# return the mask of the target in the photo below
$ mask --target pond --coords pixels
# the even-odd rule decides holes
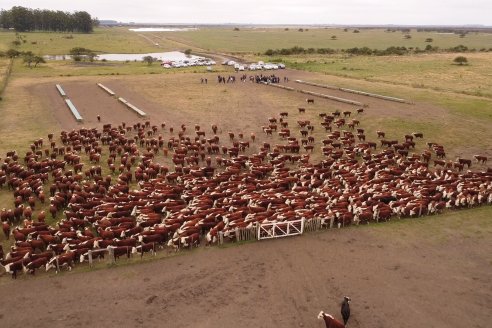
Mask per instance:
[[[181,52],[175,51],[170,52],[153,53],[133,54],[100,54],[95,58],[96,60],[117,61],[142,61],[142,58],[146,56],[150,56],[164,62],[178,62],[188,60],[186,61],[193,62],[204,59],[206,58],[192,55],[187,55]],[[72,56],[68,55],[58,55],[56,56],[45,56],[44,58],[48,60],[70,60]]]

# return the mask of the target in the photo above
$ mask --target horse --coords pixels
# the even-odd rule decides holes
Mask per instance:
[[[345,327],[342,323],[335,319],[332,315],[325,313],[322,310],[318,315],[318,319],[323,319],[325,323],[326,328],[343,328]]]

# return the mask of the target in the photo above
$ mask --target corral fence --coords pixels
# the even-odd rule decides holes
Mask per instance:
[[[338,97],[333,96],[319,93],[305,90],[299,90],[297,91],[304,94],[308,94],[310,95],[319,97],[336,101],[349,104],[358,106],[363,107],[367,107],[367,105],[357,101]]]
[[[112,265],[116,263],[115,257],[114,256],[114,252],[112,248],[106,248],[102,249],[90,250],[88,252],[88,259],[89,265],[92,269],[94,265],[94,259],[97,255],[102,254],[104,258],[105,257],[108,264]],[[108,255],[107,256],[107,257],[104,256]]]
[[[320,218],[315,218],[305,221],[304,226],[304,231],[306,232],[310,232],[320,230],[322,227],[322,219]]]
[[[345,92],[361,95],[391,101],[403,103],[411,104],[411,102],[407,100],[399,98],[376,94],[363,91],[346,88],[344,88],[328,85],[311,82],[300,80],[295,80],[296,83],[319,87],[327,89],[338,90]]]
[[[290,91],[296,91],[296,89],[278,84],[267,82],[262,82],[263,84],[279,88],[284,89]]]
[[[305,219],[304,218],[297,220],[280,222],[268,223],[259,224],[257,228],[257,240],[278,238],[300,235],[304,232]]]
[[[237,242],[244,241],[269,239],[300,235],[306,232],[311,232],[321,230],[323,227],[323,219],[319,218],[313,218],[309,220],[303,218],[297,220],[258,224],[256,226],[247,228],[236,228],[234,231],[234,235]],[[218,232],[218,245],[224,244],[224,232]],[[326,228],[333,228],[333,219],[326,224]]]

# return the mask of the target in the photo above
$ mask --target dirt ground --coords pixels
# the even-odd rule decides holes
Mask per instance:
[[[257,134],[257,140],[273,144],[284,143],[277,135],[266,139],[261,127],[268,125],[268,117],[277,117],[281,111],[289,112],[288,123],[293,135],[300,137],[297,120],[310,120],[316,127],[314,133],[316,151],[311,157],[316,160],[322,156],[318,149],[322,146],[321,140],[326,138],[326,132],[320,127],[318,113],[350,110],[355,113],[356,106],[253,83],[217,84],[214,73],[202,76],[209,79],[208,84],[200,84],[200,74],[175,74],[109,77],[89,77],[65,78],[62,85],[84,119],[84,123],[77,123],[54,87],[56,80],[29,86],[29,91],[45,102],[45,107],[50,108],[61,130],[68,130],[76,128],[100,126],[105,123],[120,124],[124,122],[131,124],[149,119],[152,124],[166,123],[166,130],[158,130],[166,140],[170,137],[169,127],[174,127],[174,136],[182,124],[186,124],[188,135],[194,136],[192,130],[195,124],[199,124],[207,133],[207,137],[212,136],[210,124],[217,124],[222,143],[228,141],[227,131],[231,131],[238,135],[241,131],[248,140],[251,133]],[[339,91],[304,85],[292,82],[296,79],[313,80],[313,73],[286,70],[277,73],[280,77],[289,76],[291,81],[286,85],[299,89],[307,90],[359,101],[369,105],[363,115],[352,117],[361,121],[361,127],[366,129],[367,140],[376,140],[376,130],[387,131],[387,139],[403,140],[403,135],[416,131],[424,133],[425,138],[418,143],[416,152],[426,148],[426,142],[437,142],[453,148],[449,157],[453,159],[457,156],[470,157],[474,154],[492,155],[492,148],[486,145],[487,133],[492,139],[492,132],[484,127],[479,129],[480,121],[469,122],[478,128],[471,132],[468,125],[458,125],[456,119],[446,109],[428,104],[421,103],[413,105],[397,103]],[[141,118],[99,88],[95,82],[100,82],[147,113],[147,119]],[[298,114],[297,107],[307,107],[307,114]],[[307,105],[305,98],[315,98],[315,105]],[[258,151],[259,142],[251,146],[250,153]],[[480,141],[469,144],[465,138],[472,138]],[[486,130],[475,138],[469,134]],[[102,123],[97,122],[96,115],[102,116]],[[408,128],[401,126],[404,121],[408,121]]]
[[[325,327],[316,317],[321,309],[340,319],[339,304],[345,294],[352,298],[351,309],[352,313],[348,327],[380,328],[389,327],[456,327],[464,323],[469,327],[489,327],[492,319],[492,282],[491,259],[492,243],[490,238],[459,238],[455,231],[439,233],[444,239],[436,240],[433,235],[422,234],[412,223],[381,228],[362,227],[318,232],[302,236],[222,248],[200,248],[191,252],[185,251],[176,256],[142,264],[85,272],[74,272],[17,281],[4,281],[1,287],[0,316],[3,327],[86,327],[90,325],[107,327]]]
[[[327,231],[282,240],[251,243],[237,247],[203,248],[147,263],[87,272],[78,268],[71,273],[10,281],[8,277],[0,277],[0,327],[85,327],[91,325],[106,327],[324,327],[316,317],[321,309],[340,318],[340,302],[345,294],[352,297],[352,315],[348,327],[380,328],[391,327],[454,327],[463,323],[471,327],[488,327],[492,321],[492,288],[491,259],[492,243],[490,238],[462,238],[449,230],[443,240],[401,230],[397,226],[382,230],[364,227]],[[191,133],[195,124],[200,124],[210,137],[210,124],[218,123],[221,141],[228,145],[227,131],[243,132],[246,138],[253,132],[259,137],[248,152],[256,152],[262,142],[280,143],[278,136],[265,137],[260,127],[268,124],[267,118],[289,111],[289,126],[296,137],[300,137],[296,123],[297,119],[319,121],[318,113],[338,109],[355,111],[357,107],[317,98],[314,105],[306,105],[306,95],[257,84],[237,82],[233,85],[217,85],[214,74],[208,75],[208,85],[200,85],[199,76],[192,74],[119,77],[47,79],[27,87],[30,93],[40,99],[58,124],[53,130],[69,130],[82,127],[101,127],[105,123],[117,124],[144,121],[97,87],[95,82],[101,82],[147,113],[153,124],[167,123],[167,129],[158,131],[167,139],[171,134],[168,127],[173,126],[176,132],[183,123]],[[426,104],[411,105],[388,102],[356,95],[302,85],[289,82],[290,86],[365,102],[370,106],[360,118],[369,135],[373,135],[387,117],[400,120],[409,120],[418,116],[425,122],[436,120],[453,120],[445,109]],[[81,125],[75,121],[53,85],[60,82],[85,120]],[[312,157],[320,156],[319,143],[325,134],[315,122],[316,151]],[[291,81],[297,78],[309,80],[310,73],[286,71]],[[307,114],[299,114],[296,107],[307,107]],[[470,147],[468,155],[481,149]],[[101,115],[102,123],[97,122],[96,115]],[[402,135],[389,136],[400,139]]]

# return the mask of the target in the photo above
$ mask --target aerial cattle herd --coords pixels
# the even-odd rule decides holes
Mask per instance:
[[[234,240],[236,229],[254,227],[259,223],[288,221],[303,218],[308,221],[316,218],[329,227],[385,221],[393,217],[414,217],[440,213],[446,209],[465,208],[492,203],[492,169],[486,167],[487,157],[480,155],[474,156],[480,170],[470,171],[472,160],[460,158],[455,162],[447,161],[444,146],[430,142],[422,153],[410,153],[424,134],[416,132],[403,136],[402,140],[386,140],[384,131],[377,131],[373,141],[366,141],[366,131],[359,126],[364,110],[359,108],[351,117],[351,111],[320,113],[316,123],[306,120],[289,121],[289,112],[283,112],[264,121],[262,142],[252,132],[249,136],[233,130],[222,136],[215,124],[207,131],[198,125],[169,127],[164,122],[153,126],[150,121],[114,126],[105,123],[102,129],[81,129],[61,132],[58,138],[50,134],[47,141],[38,138],[31,145],[31,150],[22,157],[15,151],[8,152],[2,162],[0,172],[0,188],[8,188],[14,195],[14,207],[1,209],[0,217],[5,238],[15,238],[15,243],[5,255],[1,249],[1,266],[15,278],[18,271],[34,273],[36,269],[72,268],[75,263],[87,261],[89,251],[110,249],[115,258],[155,251],[162,247],[176,248],[216,244],[220,235],[227,240]],[[315,125],[326,131],[326,138],[317,142],[313,136]],[[55,218],[61,212],[64,217],[53,226],[46,224],[47,214]],[[49,214],[38,209],[49,201]],[[320,152],[319,161],[313,163],[313,152]],[[299,117],[305,114],[306,108],[299,108]],[[174,170],[162,163],[172,163]]]

